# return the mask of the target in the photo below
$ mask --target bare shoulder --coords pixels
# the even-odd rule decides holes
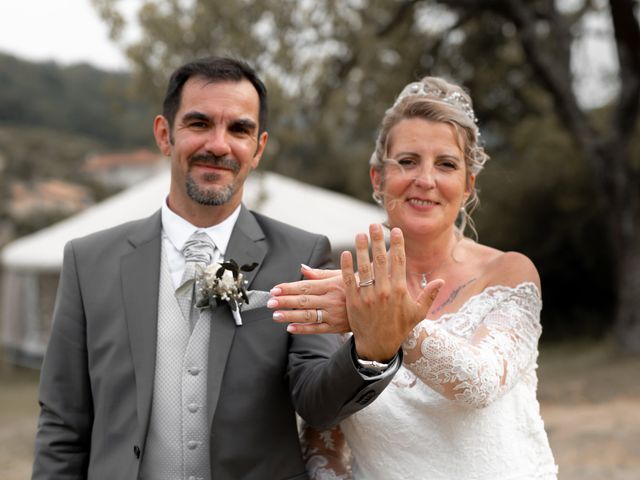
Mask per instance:
[[[539,273],[531,260],[525,255],[518,252],[510,251],[508,252],[501,252],[494,257],[487,265],[485,276],[487,286],[496,285],[502,285],[511,287],[515,287],[520,284],[526,282],[534,283],[539,290],[541,289]]]

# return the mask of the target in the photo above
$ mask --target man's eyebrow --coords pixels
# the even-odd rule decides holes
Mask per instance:
[[[201,112],[195,111],[185,113],[182,117],[182,122],[192,121],[195,120],[199,120],[209,122],[211,118],[207,115]]]
[[[252,131],[256,130],[257,126],[256,122],[250,119],[245,118],[241,118],[234,121],[232,124],[236,127]]]

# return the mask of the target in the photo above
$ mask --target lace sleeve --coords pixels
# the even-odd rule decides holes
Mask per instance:
[[[345,438],[339,426],[330,430],[320,431],[299,420],[300,435],[303,457],[310,480],[351,480],[349,465],[350,451],[346,443]]]
[[[539,318],[541,302],[536,286],[531,283],[524,283],[515,288],[505,287],[491,287],[478,296],[473,298],[458,312],[448,317],[446,322],[425,320],[416,326],[403,345],[405,356],[405,366],[426,384],[449,399],[459,401],[478,408],[487,406],[507,391],[519,380],[533,373],[537,356],[537,345],[541,330]],[[524,379],[535,382],[535,376]]]

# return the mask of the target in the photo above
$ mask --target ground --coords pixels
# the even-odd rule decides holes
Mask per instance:
[[[553,452],[560,469],[559,480],[637,480],[640,476],[640,363],[640,357],[628,357],[616,355],[608,343],[568,344],[545,347],[541,352],[539,364],[539,396],[543,416]],[[37,404],[37,372],[13,368],[0,363],[0,470],[3,480],[24,480],[30,477],[34,433],[36,428]]]

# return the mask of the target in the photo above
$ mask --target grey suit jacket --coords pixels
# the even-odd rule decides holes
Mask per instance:
[[[150,416],[156,352],[156,336],[161,244],[161,218],[159,212],[146,219],[129,223],[73,241],[66,245],[50,340],[41,373],[40,398],[41,411],[35,445],[33,479],[138,479]],[[307,479],[299,447],[294,410],[313,426],[329,427],[374,400],[391,378],[377,382],[363,380],[353,365],[350,342],[341,346],[333,335],[289,335],[285,325],[273,323],[269,309],[261,308],[243,313],[243,326],[236,326],[227,306],[216,308],[211,333],[208,381],[211,479]],[[308,233],[246,210],[243,206],[229,243],[226,258],[232,258],[240,264],[258,262],[258,268],[247,275],[251,290],[269,290],[277,283],[300,279],[300,263],[321,267],[329,263],[329,243],[325,237]]]

